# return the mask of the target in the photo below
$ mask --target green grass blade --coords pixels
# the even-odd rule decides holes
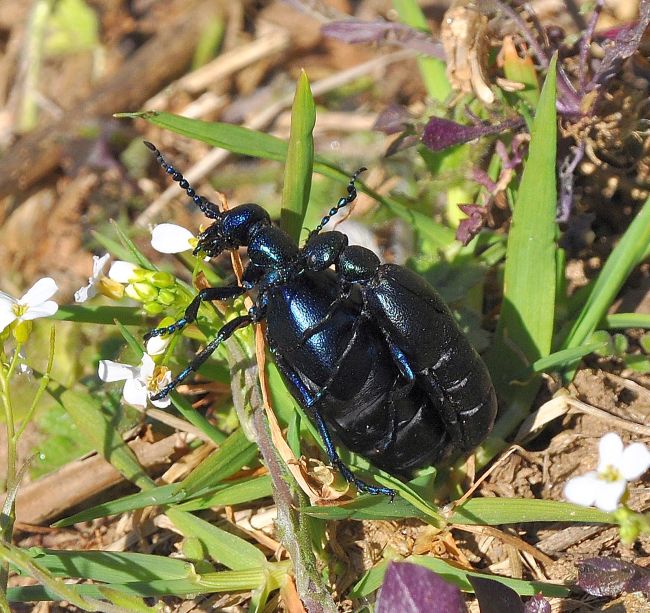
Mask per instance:
[[[606,315],[601,322],[608,329],[633,328],[639,328],[650,329],[650,314],[640,313],[618,313],[614,314]]]
[[[649,197],[608,258],[595,283],[584,306],[561,348],[569,348],[576,347],[585,342],[601,321],[633,268],[640,263],[650,241],[650,199]]]
[[[307,515],[326,520],[341,520],[345,519],[360,520],[394,520],[412,518],[426,519],[428,514],[413,506],[410,502],[402,498],[396,498],[392,503],[389,498],[384,496],[363,495],[357,497],[353,500],[330,506],[317,506],[303,507],[302,512]]]
[[[72,321],[78,323],[88,323],[104,325],[115,325],[115,319],[125,325],[144,325],[145,320],[140,309],[136,307],[100,306],[61,305],[58,310],[51,318],[64,321]]]
[[[469,576],[482,577],[498,581],[511,588],[521,596],[531,596],[539,593],[551,597],[566,597],[570,592],[569,588],[561,585],[536,581],[528,581],[475,572],[468,572],[454,566],[442,559],[427,556],[415,555],[408,557],[405,561],[421,565],[438,574],[448,582],[458,586],[462,590],[468,592],[474,591],[467,578]],[[350,594],[351,598],[361,598],[369,595],[380,587],[389,561],[383,561],[368,571],[364,576],[352,589]]]
[[[204,494],[182,504],[176,505],[176,508],[185,511],[192,511],[227,505],[232,505],[251,502],[263,498],[270,497],[273,493],[272,481],[268,475],[263,475],[258,477],[247,479],[237,482],[227,483],[217,489],[213,492]]]
[[[496,525],[531,522],[578,522],[601,523],[613,523],[611,514],[595,509],[560,501],[531,499],[479,498],[473,498],[455,510],[449,520],[453,524],[486,525]]]
[[[446,65],[439,59],[431,57],[421,56],[417,60],[420,73],[428,94],[431,98],[440,102],[444,102],[452,90],[446,75]],[[393,0],[393,5],[403,23],[427,33],[431,33],[426,17],[416,0]]]
[[[556,57],[552,61],[543,87],[532,130],[529,151],[517,197],[508,241],[504,283],[504,298],[496,336],[486,357],[497,392],[505,402],[490,436],[482,447],[480,461],[482,465],[504,447],[506,439],[526,416],[539,387],[540,377],[529,378],[531,364],[549,354],[553,335],[556,288],[556,136],[557,128],[555,103]],[[528,380],[526,384],[511,385],[513,380],[524,381]]]
[[[236,472],[245,465],[249,463],[257,456],[258,452],[256,445],[248,440],[241,429],[238,429],[225,440],[218,450],[213,453],[196,467],[183,481],[178,484],[179,491],[183,491],[186,496],[190,496],[206,488],[213,486]]]
[[[167,505],[186,500],[186,493],[178,490],[178,484],[174,483],[150,489],[100,504],[58,521],[53,524],[54,527],[66,527],[79,522],[90,521],[94,519],[127,512],[152,506]]]
[[[556,146],[557,124],[555,101],[556,64],[555,59],[550,66],[542,92],[533,127],[528,155],[517,196],[508,241],[504,283],[504,299],[497,334],[501,338],[507,338],[531,362],[550,353],[553,334],[556,276],[556,241],[557,227],[555,222],[557,201],[556,186]]]
[[[243,570],[264,567],[267,563],[266,557],[257,547],[239,537],[189,513],[175,509],[167,509],[166,514],[169,518],[185,537],[196,537],[203,545],[209,557],[233,570]]]
[[[184,397],[176,392],[173,392],[170,397],[173,405],[184,418],[190,423],[196,427],[213,441],[217,445],[223,444],[227,436],[214,426],[200,413],[194,409],[189,401]]]
[[[276,137],[239,126],[223,123],[212,123],[161,112],[150,111],[138,113],[121,113],[118,117],[141,118],[155,125],[196,140],[240,154],[268,160],[282,161],[286,159],[288,146],[286,142]],[[435,222],[430,216],[409,209],[395,198],[385,197],[368,188],[361,181],[356,184],[359,191],[367,194],[389,210],[393,214],[403,219],[432,241],[435,246],[445,248],[453,239],[454,235],[453,231]],[[349,181],[349,173],[339,168],[321,156],[314,156],[314,171],[345,184]]]
[[[314,156],[314,143],[312,134],[316,119],[315,106],[307,76],[303,69],[299,78],[292,108],[291,119],[291,126],[284,175],[280,226],[297,242],[299,239],[310,196]]]
[[[580,358],[590,353],[597,351],[606,347],[608,342],[593,342],[574,348],[561,350],[553,353],[543,358],[536,360],[533,364],[531,370],[536,373],[545,372],[551,370],[560,370],[575,362],[575,360]]]
[[[104,586],[83,584],[79,585],[62,584],[65,591],[66,599],[74,603],[82,603],[81,598],[103,598],[102,590],[107,587],[124,593],[142,597],[167,595],[182,596],[220,592],[248,591],[257,588],[265,581],[269,581],[271,588],[278,588],[285,579],[290,568],[290,562],[270,563],[264,568],[206,573],[192,578],[169,580],[158,580],[147,582],[133,582]],[[24,602],[63,599],[57,591],[48,586],[28,586],[8,589],[8,599],[12,602]]]
[[[41,548],[31,548],[26,551],[39,565],[58,577],[78,578],[94,580],[110,583],[123,583],[137,581],[172,580],[192,577],[194,573],[191,563],[177,559],[155,555],[127,552],[50,550]]]

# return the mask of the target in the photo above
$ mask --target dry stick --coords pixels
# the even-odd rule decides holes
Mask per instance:
[[[94,454],[89,457],[74,461],[46,476],[21,488],[17,497],[16,506],[17,521],[28,524],[40,524],[62,515],[69,509],[81,503],[115,485],[126,480],[119,472],[100,455]],[[152,444],[139,440],[128,443],[136,455],[140,464],[147,470],[172,463],[174,459],[187,451],[183,435],[175,434]]]
[[[192,57],[196,43],[209,15],[214,15],[218,7],[212,0],[193,2],[181,16],[143,46],[114,74],[106,79],[86,98],[71,109],[67,110],[60,120],[30,133],[17,142],[3,157],[3,171],[0,177],[0,198],[13,193],[18,189],[25,190],[57,167],[67,144],[78,138],[80,132],[88,122],[111,117],[117,110],[137,110],[148,99],[169,82],[184,72]]]
[[[313,95],[318,96],[333,90],[372,71],[382,69],[392,63],[415,56],[411,50],[402,50],[379,57],[316,82],[312,86]],[[229,151],[221,149],[213,149],[183,175],[191,183],[196,184],[207,176],[230,155]],[[284,110],[290,106],[293,100],[294,92],[292,91],[280,100],[261,111],[242,125],[252,130],[259,130],[266,127]],[[177,185],[171,185],[155,200],[148,207],[134,222],[138,225],[146,227],[162,214],[164,208],[179,194]]]

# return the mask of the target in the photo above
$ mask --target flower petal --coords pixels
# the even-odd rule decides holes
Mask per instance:
[[[112,264],[108,274],[109,278],[120,283],[128,283],[135,277],[134,272],[137,267],[132,263],[124,261],[117,261]]]
[[[98,368],[98,375],[101,380],[105,382],[110,382],[133,379],[137,376],[138,368],[129,365],[123,364],[109,360],[100,360]]]
[[[160,408],[167,408],[171,403],[171,399],[169,395],[161,399],[157,400],[152,400],[150,397],[150,401],[155,407]]]
[[[146,387],[143,381],[139,379],[126,380],[123,391],[123,399],[128,403],[137,407],[146,408],[147,405],[148,395]]]
[[[584,506],[592,506],[596,499],[596,493],[601,481],[599,480],[595,471],[590,471],[584,475],[572,478],[566,484],[564,490],[564,497],[569,501]]]
[[[103,256],[93,256],[93,261],[92,278],[96,278],[103,274],[104,269],[109,260],[111,256],[108,253]]]
[[[155,364],[152,358],[146,353],[144,353],[141,362],[139,366],[139,378],[146,382],[154,375]]]
[[[619,463],[618,467],[623,477],[629,481],[634,481],[643,475],[650,467],[650,451],[643,443],[633,443],[625,448]]]
[[[623,479],[615,481],[606,481],[600,480],[596,490],[596,495],[595,506],[600,509],[607,512],[612,512],[616,510],[625,491],[628,483]]]
[[[95,283],[89,283],[89,284],[81,288],[75,292],[74,297],[76,303],[82,303],[88,300],[93,297],[97,294],[97,289]]]
[[[192,240],[194,236],[190,231],[183,227],[175,224],[164,223],[153,227],[151,243],[153,248],[162,253],[178,253],[193,249]]]
[[[147,354],[151,356],[160,355],[164,353],[171,340],[172,336],[168,335],[169,336],[163,336],[153,337],[148,340],[146,344],[146,350]]]
[[[16,316],[14,312],[10,310],[4,311],[6,310],[0,310],[0,333],[15,320]]]
[[[611,432],[606,434],[600,439],[599,446],[599,457],[598,472],[605,472],[609,466],[617,467],[623,452],[623,442],[618,434]]]
[[[58,287],[53,278],[46,277],[36,282],[22,297],[19,302],[24,305],[32,306],[36,306],[41,304],[48,300],[58,291]]]
[[[15,298],[8,294],[4,292],[0,291],[0,310],[8,309],[12,309],[13,305],[17,304],[19,302]]]
[[[48,317],[55,314],[59,307],[57,303],[53,301],[47,301],[29,308],[21,317],[22,320],[31,320],[42,317]]]

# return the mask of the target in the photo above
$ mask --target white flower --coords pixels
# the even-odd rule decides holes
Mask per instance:
[[[128,403],[144,409],[151,394],[155,394],[171,381],[171,371],[165,367],[157,366],[149,355],[145,353],[139,366],[133,366],[108,360],[99,361],[98,375],[103,382],[112,382],[125,380],[123,391],[123,399]],[[153,406],[164,408],[170,405],[171,400],[168,396],[160,400],[152,401]]]
[[[97,286],[103,277],[105,267],[111,255],[107,254],[101,257],[97,256],[93,256],[93,263],[92,276],[88,278],[88,285],[79,289],[74,295],[75,301],[79,303],[85,302],[97,294]]]
[[[627,482],[636,480],[650,468],[650,452],[643,443],[634,443],[624,448],[621,438],[615,433],[608,433],[601,438],[599,445],[599,461],[597,471],[591,471],[582,476],[570,479],[565,486],[564,495],[571,502],[585,506],[594,506],[606,512],[612,512],[617,509],[621,500],[627,489]]]
[[[109,270],[108,276],[111,280],[126,284],[136,280],[137,275],[135,273],[137,266],[129,262],[119,260],[114,262]]]
[[[15,321],[26,321],[55,314],[58,309],[57,303],[49,299],[59,290],[53,278],[47,277],[38,281],[18,300],[0,290],[0,332]]]
[[[151,243],[154,249],[162,253],[172,254],[194,249],[198,241],[191,232],[182,226],[168,223],[164,223],[153,227]]]
[[[165,336],[156,336],[149,339],[146,344],[146,351],[150,356],[159,355],[163,354],[171,341],[172,337],[170,334]]]

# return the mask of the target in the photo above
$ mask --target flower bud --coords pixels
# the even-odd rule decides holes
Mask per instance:
[[[13,335],[17,343],[22,344],[26,342],[32,330],[32,320],[19,320],[13,328]]]

